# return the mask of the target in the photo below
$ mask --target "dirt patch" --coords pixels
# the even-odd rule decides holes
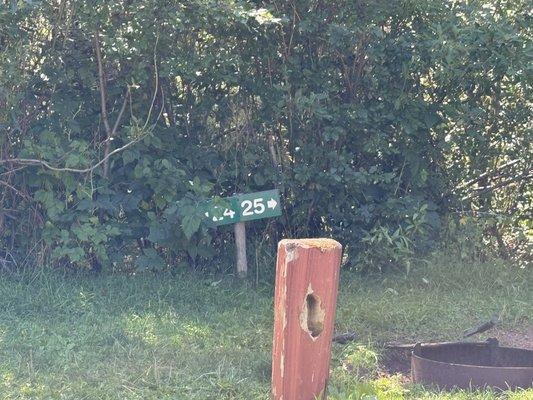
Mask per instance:
[[[388,349],[383,352],[380,362],[379,369],[379,374],[382,376],[401,375],[402,379],[407,382],[411,380],[411,368],[410,364],[411,350]]]
[[[522,329],[509,329],[495,328],[490,331],[490,336],[498,339],[501,346],[524,348],[525,349],[533,350],[533,326],[529,326]]]

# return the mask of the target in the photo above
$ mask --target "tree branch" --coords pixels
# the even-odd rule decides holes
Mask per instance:
[[[480,195],[500,188],[505,187],[515,182],[520,181],[526,181],[533,178],[533,174],[525,172],[521,174],[509,179],[503,181],[499,183],[492,186],[488,186],[477,189],[473,194],[464,197],[462,200],[468,200],[475,196],[479,196]]]
[[[145,123],[144,128],[148,126],[154,106],[159,88],[159,76],[157,62],[157,47],[159,39],[159,36],[157,36],[155,41],[153,58],[154,66],[155,83],[154,88],[154,92],[151,103]]]
[[[122,105],[112,130],[111,132],[110,139],[112,139],[115,135],[118,128],[123,115],[126,108],[127,102],[130,96],[130,87],[128,86],[126,90],[126,91]]]
[[[517,159],[516,159],[498,167],[491,171],[487,171],[483,173],[477,177],[455,188],[454,191],[457,191],[471,186],[485,178],[489,177],[495,173],[507,168],[518,163],[521,160]]]
[[[14,169],[1,174],[2,175],[9,174],[29,166],[40,166],[55,172],[68,172],[82,174],[93,172],[94,170],[103,165],[103,174],[106,178],[108,174],[108,161],[114,155],[125,150],[143,139],[147,134],[147,126],[154,106],[158,85],[159,79],[156,60],[156,54],[154,49],[154,56],[156,89],[150,107],[148,116],[143,127],[144,134],[120,147],[111,151],[111,142],[119,127],[125,111],[128,102],[131,98],[131,91],[129,86],[127,87],[124,99],[112,129],[109,124],[109,117],[106,102],[107,94],[105,86],[105,77],[100,46],[98,39],[99,32],[95,31],[94,44],[98,68],[99,86],[101,105],[101,111],[103,123],[107,134],[105,145],[104,157],[95,164],[85,168],[58,167],[45,160],[28,158],[12,158],[0,159],[0,165],[5,164],[17,164],[22,167]],[[163,111],[161,110],[158,119]]]
[[[107,179],[109,172],[109,166],[108,161],[111,150],[111,142],[113,139],[119,126],[124,112],[126,108],[127,102],[130,94],[130,90],[129,86],[127,87],[123,102],[114,124],[113,128],[110,127],[108,111],[107,110],[107,94],[105,72],[103,65],[101,50],[99,40],[99,31],[97,29],[94,37],[94,45],[98,69],[99,87],[102,119],[106,133],[105,147],[104,149],[103,176]]]
[[[101,50],[98,35],[99,37],[99,32],[97,29],[94,36],[94,45],[97,63],[98,69],[99,87],[101,102],[101,109],[102,119],[108,138],[111,132],[108,116],[107,109],[107,96],[105,82],[105,76],[102,59]]]
[[[16,194],[21,197],[26,198],[28,198],[28,196],[17,189],[6,181],[0,180],[0,185],[4,186],[10,189]]]
[[[87,168],[81,169],[65,167],[56,167],[52,165],[48,162],[43,160],[37,159],[16,158],[8,159],[0,159],[0,164],[7,164],[32,165],[39,165],[53,171],[60,172],[67,172],[78,173],[82,174],[91,172],[106,162],[107,162],[110,157],[128,148],[143,139],[146,135],[142,135],[142,136],[129,142],[122,146],[112,151],[98,162],[95,164]]]

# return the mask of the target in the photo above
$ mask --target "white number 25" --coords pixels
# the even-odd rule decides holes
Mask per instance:
[[[253,204],[251,200],[244,200],[241,204],[241,208],[245,208],[242,215],[245,216],[251,216],[255,214],[262,214],[265,210],[266,209],[264,204],[263,203],[263,198],[258,198],[253,200]],[[252,210],[253,207],[253,212]]]

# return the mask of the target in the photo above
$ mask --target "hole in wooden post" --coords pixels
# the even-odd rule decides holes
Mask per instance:
[[[314,338],[318,337],[322,332],[324,327],[324,322],[325,312],[321,307],[321,303],[318,297],[311,293],[307,295],[306,300],[307,317],[306,320],[307,325],[307,329],[311,336]]]

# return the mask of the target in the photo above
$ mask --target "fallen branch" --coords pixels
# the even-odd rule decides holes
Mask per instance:
[[[493,315],[490,320],[483,323],[473,328],[466,330],[463,335],[463,338],[465,338],[481,333],[485,332],[491,329],[499,323],[499,319],[497,315]]]

